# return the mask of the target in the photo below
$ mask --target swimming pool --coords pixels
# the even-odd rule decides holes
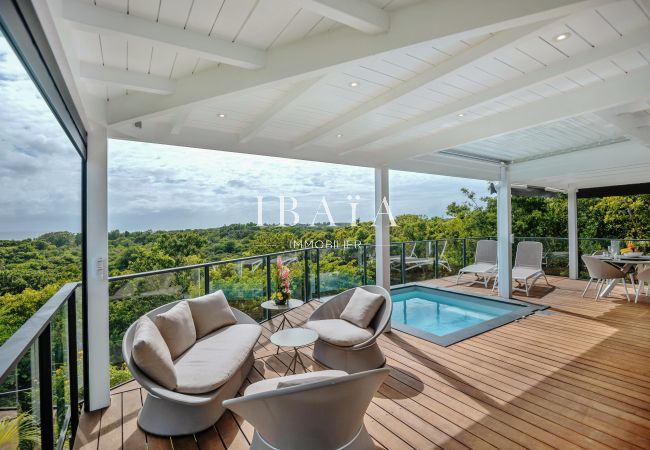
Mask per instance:
[[[430,341],[443,346],[447,346],[521,318],[548,307],[530,304],[513,300],[508,301],[456,292],[445,289],[415,285],[391,289],[393,308],[391,321],[394,328]]]

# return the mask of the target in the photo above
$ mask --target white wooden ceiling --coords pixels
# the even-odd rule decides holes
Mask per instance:
[[[495,177],[495,164],[465,160],[457,155],[520,163],[585,151],[627,145],[643,147],[638,165],[650,168],[650,133],[644,130],[650,96],[650,0],[533,1],[427,0],[212,0],[50,0],[38,12],[52,17],[77,89],[89,115],[108,124],[112,137],[367,166],[379,166],[488,179]]]

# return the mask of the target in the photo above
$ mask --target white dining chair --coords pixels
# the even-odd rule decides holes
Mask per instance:
[[[595,299],[598,299],[607,280],[617,280],[622,279],[627,299],[629,302],[630,299],[625,278],[627,274],[622,270],[596,257],[583,255],[582,259],[589,273],[590,279],[582,293],[582,297],[584,297],[592,282],[596,279],[596,292]]]
[[[648,289],[646,292],[646,297],[648,297],[650,289],[650,267],[637,274],[638,287],[636,288],[635,301],[633,302],[638,303],[639,296],[644,287],[644,283],[647,282],[648,284]]]

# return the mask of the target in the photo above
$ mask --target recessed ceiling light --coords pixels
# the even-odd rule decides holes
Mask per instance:
[[[349,83],[349,86],[352,87],[358,87],[360,83],[357,81],[353,81]]]
[[[339,134],[336,135],[337,138],[341,138],[343,135],[339,133]]]
[[[567,32],[563,33],[562,33],[554,37],[554,41],[559,42],[568,39],[571,35],[571,33]]]
[[[459,113],[458,112],[457,117],[464,117],[465,114],[463,113]]]
[[[218,117],[221,118],[225,118],[226,116],[226,114],[222,113],[218,114]]]

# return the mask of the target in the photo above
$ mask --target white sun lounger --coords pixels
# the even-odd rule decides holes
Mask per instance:
[[[479,240],[476,246],[475,261],[474,263],[459,270],[456,281],[457,285],[462,275],[467,274],[474,274],[476,278],[474,279],[470,285],[480,281],[487,289],[489,281],[492,277],[496,275],[497,269],[497,241],[491,240]]]
[[[512,280],[517,282],[518,286],[512,289],[523,292],[528,296],[535,282],[542,276],[545,280],[547,285],[550,285],[542,268],[543,252],[543,245],[539,242],[528,241],[518,242],[516,253],[515,262],[512,272]],[[493,290],[497,286],[498,278],[493,285]]]

